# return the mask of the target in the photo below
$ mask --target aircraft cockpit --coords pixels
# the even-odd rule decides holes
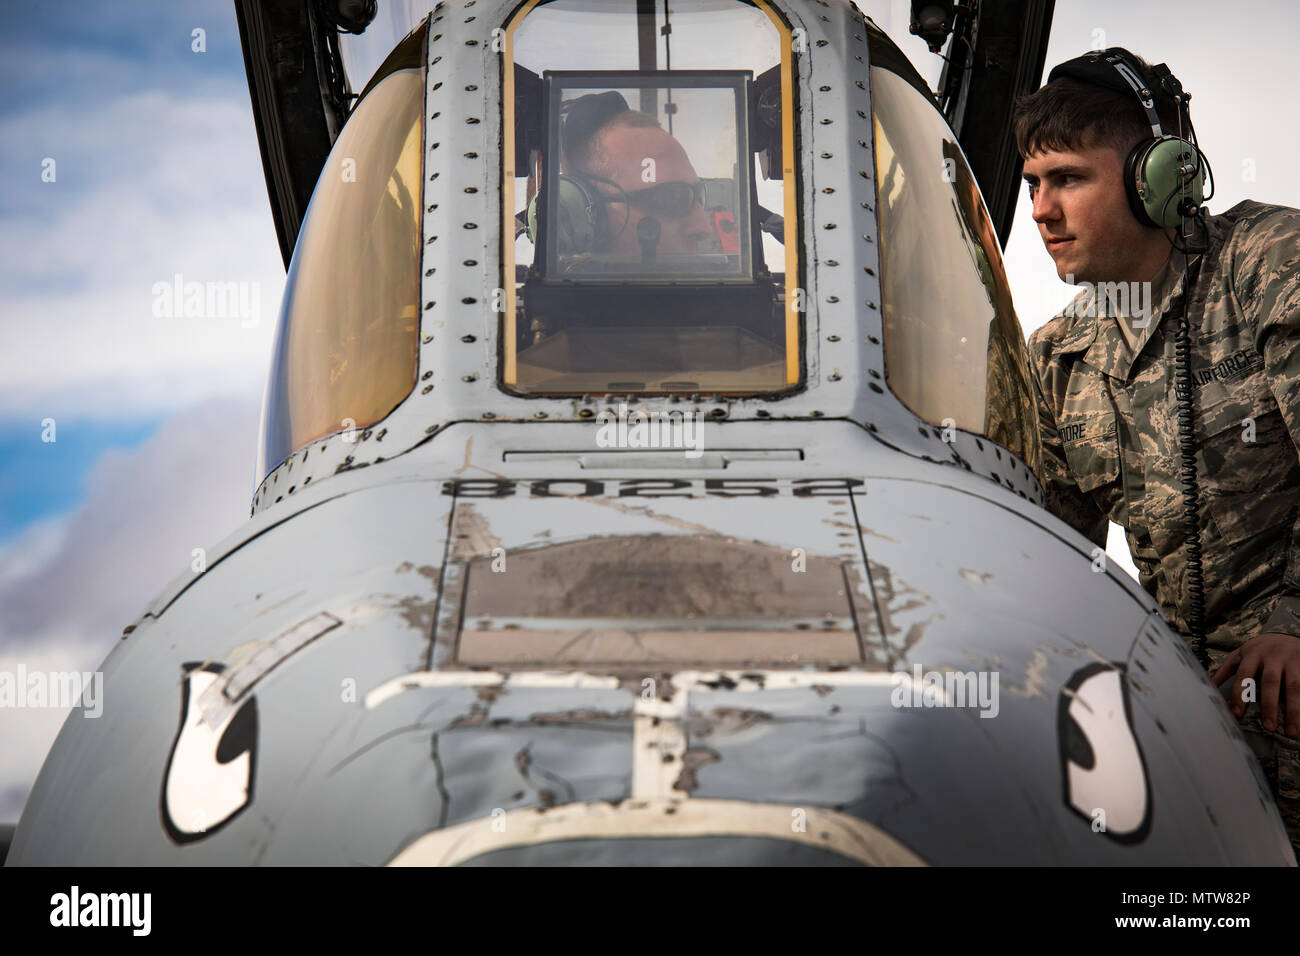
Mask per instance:
[[[861,18],[833,28],[799,20],[777,0],[704,0],[679,7],[626,0],[526,0],[436,8],[385,56],[382,23],[338,40],[347,72],[369,77],[332,144],[295,242],[266,404],[261,477],[315,441],[377,426],[415,435],[446,420],[580,420],[585,406],[603,397],[733,404],[728,418],[845,418],[903,434],[970,436],[963,462],[989,438],[1038,472],[1039,448],[1023,334],[1016,319],[993,224],[963,150],[923,78],[886,35]],[[418,16],[415,8],[388,24],[389,36]],[[945,436],[938,458],[957,450]]]

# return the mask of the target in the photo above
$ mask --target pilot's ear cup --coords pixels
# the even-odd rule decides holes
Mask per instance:
[[[1126,195],[1130,208],[1138,222],[1145,226],[1156,227],[1157,223],[1151,218],[1144,204],[1143,193],[1149,195],[1150,191],[1145,183],[1140,183],[1138,178],[1142,163],[1149,149],[1159,141],[1153,138],[1147,138],[1136,144],[1125,159],[1122,176]]]
[[[597,244],[597,218],[599,211],[589,190],[576,178],[560,175],[557,182],[558,192],[554,206],[556,217],[555,234],[558,254],[568,256],[593,253]]]
[[[1144,225],[1175,229],[1181,222],[1180,208],[1183,190],[1197,207],[1203,202],[1205,174],[1204,165],[1194,144],[1176,137],[1146,139],[1135,146],[1126,161],[1124,176],[1126,192],[1135,215]],[[1201,170],[1189,178],[1180,171],[1185,164],[1197,167]]]

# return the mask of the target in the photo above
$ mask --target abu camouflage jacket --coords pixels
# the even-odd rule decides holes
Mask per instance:
[[[1244,201],[1220,216],[1204,216],[1196,248],[1206,248],[1199,265],[1192,252],[1192,291],[1189,301],[1202,537],[1207,645],[1216,657],[1266,629],[1300,636],[1300,315],[1300,209]],[[1177,252],[1151,288],[1151,315],[1133,353],[1117,324],[1088,290],[1029,338],[1042,438],[1044,485],[1050,510],[1103,547],[1109,519],[1124,527],[1143,587],[1157,599],[1170,623],[1187,634],[1186,546],[1179,475],[1178,412],[1174,389],[1175,337],[1184,299],[1183,257]]]

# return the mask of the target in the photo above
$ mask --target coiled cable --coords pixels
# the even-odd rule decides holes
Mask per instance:
[[[1184,306],[1175,335],[1175,396],[1177,405],[1182,506],[1182,514],[1186,528],[1186,590],[1190,600],[1187,618],[1193,652],[1200,663],[1208,669],[1210,664],[1205,644],[1205,594],[1199,512],[1199,486],[1196,456],[1195,415],[1191,369],[1190,323],[1188,318],[1187,299],[1190,295],[1190,272],[1185,265]]]
[[[1197,231],[1206,201],[1214,195],[1213,180],[1207,160],[1203,159],[1186,104],[1191,95],[1175,95],[1178,120],[1178,139],[1184,139],[1182,119],[1187,118],[1190,141],[1195,147],[1196,167],[1191,176],[1180,178],[1179,187],[1166,202],[1179,198],[1183,225],[1191,231],[1179,237],[1183,243],[1171,241],[1171,245],[1184,256],[1183,306],[1175,335],[1175,395],[1178,423],[1182,516],[1186,531],[1186,591],[1190,602],[1186,617],[1192,651],[1198,660],[1208,671],[1211,664],[1206,646],[1205,621],[1205,590],[1200,518],[1198,469],[1196,459],[1195,396],[1191,367],[1191,333],[1189,316],[1193,276],[1198,276],[1205,249],[1201,247],[1194,270],[1191,265],[1191,243],[1185,241]],[[1189,194],[1189,184],[1201,175],[1203,165],[1209,174],[1211,188],[1198,205],[1193,203]]]

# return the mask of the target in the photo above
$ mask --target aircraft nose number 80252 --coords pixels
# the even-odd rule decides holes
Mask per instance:
[[[755,479],[638,479],[611,481],[596,479],[559,478],[530,481],[495,479],[469,479],[443,482],[443,494],[459,497],[479,497],[502,498],[519,494],[531,497],[768,497],[786,494],[798,497],[860,495],[864,493],[862,479],[801,479],[786,481]]]

